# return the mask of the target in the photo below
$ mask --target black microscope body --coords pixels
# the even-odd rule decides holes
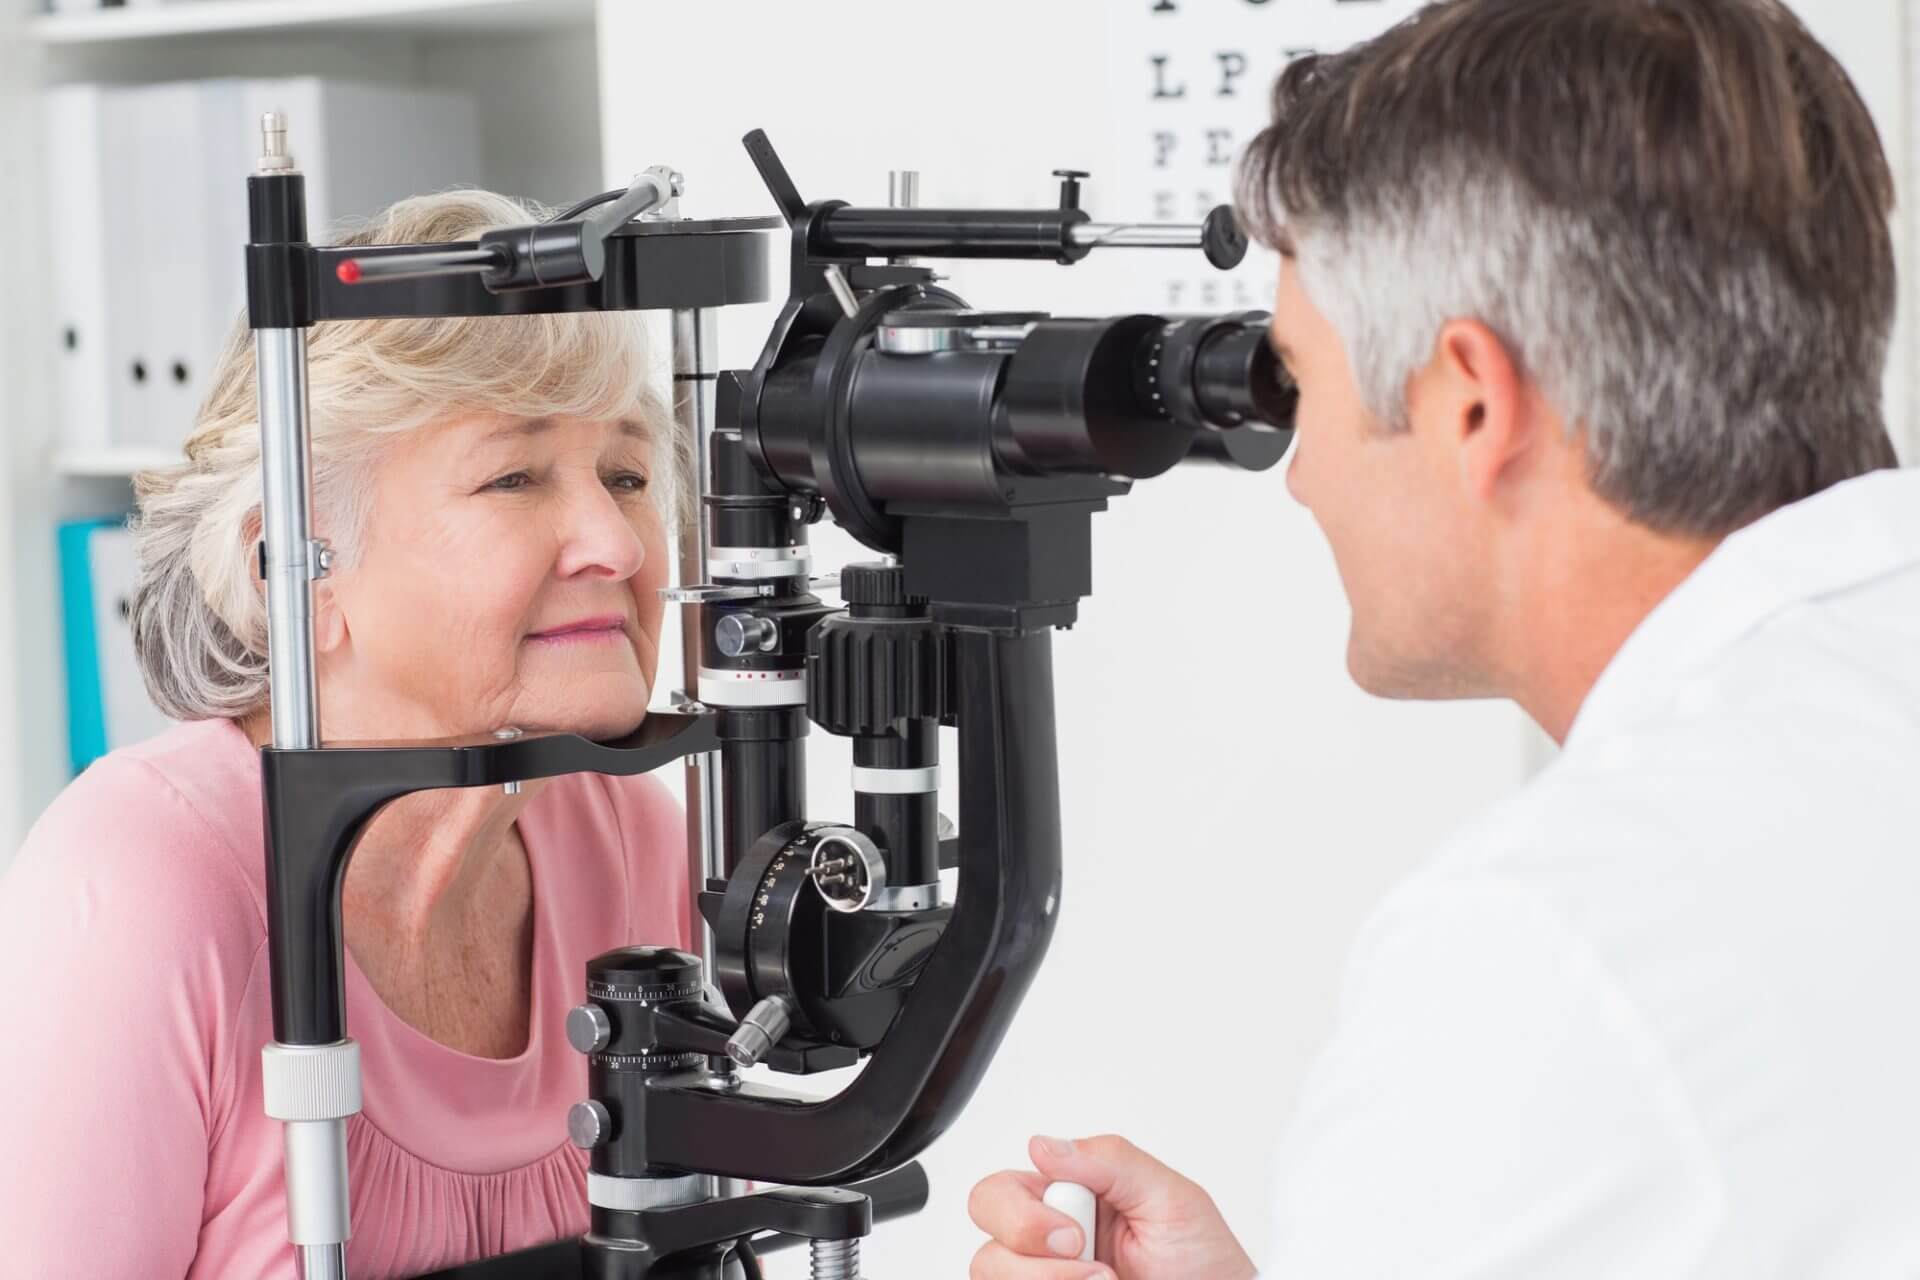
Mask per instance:
[[[1067,173],[1056,210],[872,209],[802,201],[762,135],[746,140],[791,234],[789,296],[754,368],[719,373],[702,488],[710,581],[675,593],[700,615],[699,690],[675,712],[653,712],[629,738],[600,743],[565,734],[262,751],[275,1031],[283,1045],[324,1045],[345,1039],[339,887],[356,838],[384,803],[419,789],[515,783],[572,772],[634,775],[699,752],[719,756],[719,873],[696,890],[712,939],[711,970],[686,950],[635,946],[593,958],[567,1032],[585,1056],[584,1096],[568,1127],[590,1154],[591,1227],[584,1239],[440,1273],[452,1277],[716,1280],[770,1246],[814,1240],[816,1275],[834,1275],[834,1250],[925,1202],[926,1180],[913,1159],[953,1123],[979,1083],[1043,958],[1061,902],[1061,831],[1050,642],[1091,589],[1091,518],[1135,481],[1193,459],[1263,470],[1279,460],[1291,435],[1292,393],[1266,345],[1263,315],[1081,319],[970,311],[919,259],[981,257],[1076,261],[1101,242]],[[716,307],[766,296],[765,219],[592,223],[592,200],[549,222],[460,245],[330,249],[307,245],[298,175],[251,178],[250,308],[256,329],[355,317]],[[805,815],[805,740],[812,725],[852,740],[856,798],[850,822],[811,822]],[[842,609],[822,602],[807,568],[807,528],[828,514],[879,557],[841,574]],[[741,1078],[740,1063],[803,1075],[865,1063],[831,1098],[812,1099]],[[937,813],[940,727],[958,728],[958,834]],[[1220,265],[1236,263],[1246,247],[1223,209],[1188,241]],[[728,1196],[718,1178],[781,1187]],[[958,890],[946,901],[940,871],[956,866]]]

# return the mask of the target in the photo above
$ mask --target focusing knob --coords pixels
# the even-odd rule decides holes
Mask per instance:
[[[587,994],[595,1000],[626,1001],[646,1005],[701,998],[703,990],[703,965],[697,957],[672,948],[653,946],[623,948],[602,954],[589,961],[587,968]]]
[[[731,1035],[727,1044],[728,1056],[741,1067],[753,1067],[790,1029],[793,1004],[786,996],[776,995],[758,1001]]]
[[[1061,179],[1060,198],[1060,208],[1064,210],[1077,210],[1080,206],[1081,182],[1091,176],[1088,171],[1069,169],[1054,169],[1053,176]]]
[[[905,587],[904,569],[898,565],[872,562],[844,566],[839,583],[842,597],[849,606],[872,607],[904,607],[911,602]]]
[[[602,1050],[610,1043],[612,1031],[610,1021],[604,1009],[592,1002],[571,1008],[566,1019],[566,1033],[570,1044],[580,1053],[589,1054]]]
[[[1248,239],[1230,205],[1219,205],[1208,214],[1202,226],[1202,248],[1210,264],[1221,270],[1231,270],[1244,260],[1249,246]]]
[[[739,658],[751,653],[771,652],[776,646],[779,638],[779,626],[769,618],[743,613],[729,613],[721,617],[715,626],[715,643],[720,652],[728,658]]]
[[[567,1123],[569,1137],[573,1144],[584,1150],[591,1150],[607,1141],[611,1134],[612,1123],[610,1115],[605,1105],[595,1099],[575,1104],[569,1111]]]
[[[833,615],[812,629],[807,638],[810,678],[807,683],[808,716],[825,731],[841,736],[887,734],[900,718],[943,719],[946,708],[944,642],[938,626],[915,606],[853,605],[848,613]],[[876,596],[889,589],[885,581],[872,581],[860,588]],[[847,592],[848,574],[842,573],[842,590]]]

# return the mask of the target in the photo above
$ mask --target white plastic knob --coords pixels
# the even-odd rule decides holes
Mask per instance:
[[[1078,1261],[1093,1261],[1095,1256],[1095,1231],[1097,1223],[1097,1200],[1093,1192],[1083,1185],[1067,1182],[1052,1182],[1043,1193],[1043,1203],[1075,1219],[1082,1231],[1083,1246]]]

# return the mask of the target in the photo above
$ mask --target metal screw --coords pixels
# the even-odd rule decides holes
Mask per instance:
[[[845,274],[839,265],[833,264],[824,268],[822,274],[830,290],[846,316],[853,317],[859,312],[859,302]]]
[[[891,207],[905,209],[918,207],[919,172],[914,170],[896,170],[889,173],[889,202]]]
[[[295,167],[293,159],[288,150],[286,118],[282,112],[272,111],[263,114],[261,124],[263,151],[257,162],[257,171],[264,174],[292,171]]]
[[[786,996],[774,995],[763,999],[756,1003],[729,1038],[727,1045],[728,1057],[741,1066],[752,1066],[758,1063],[764,1056],[790,1029],[792,1005]]]
[[[843,1240],[814,1240],[810,1242],[812,1280],[860,1280],[860,1240],[856,1238]]]
[[[495,740],[512,740],[522,736],[522,730],[515,727],[504,727],[494,731]],[[522,784],[518,781],[509,781],[503,785],[503,794],[510,796],[521,794]]]

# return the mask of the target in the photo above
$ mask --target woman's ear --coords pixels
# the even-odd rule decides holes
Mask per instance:
[[[345,647],[350,634],[344,609],[331,583],[322,580],[315,583],[313,594],[313,622],[315,650],[318,655],[337,652]]]
[[[330,581],[323,578],[315,582],[313,593],[313,618],[315,650],[317,654],[337,651],[345,645],[350,635],[344,611]],[[250,564],[254,567],[252,578],[255,590],[264,596],[266,585],[258,571],[261,554],[261,516],[257,508],[249,512],[243,523],[242,534]]]

